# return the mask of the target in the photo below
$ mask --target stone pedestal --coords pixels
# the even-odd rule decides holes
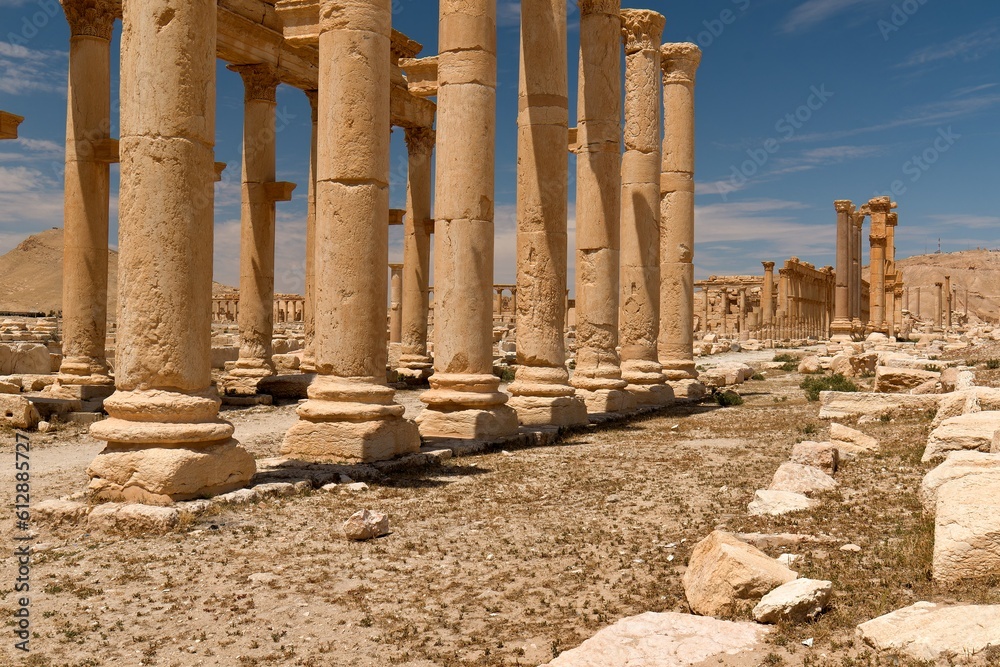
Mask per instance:
[[[111,385],[105,351],[108,284],[109,191],[110,165],[103,148],[118,148],[110,138],[110,44],[116,13],[110,0],[64,0],[62,4],[71,32],[70,42],[65,175],[63,285],[63,358],[59,371],[61,384]]]
[[[418,419],[421,435],[428,437],[495,439],[517,433],[517,413],[506,404],[508,396],[499,390],[499,380],[492,372],[492,307],[494,224],[494,169],[496,97],[496,0],[440,0],[439,86],[438,97],[435,247],[434,373],[429,380],[431,388],[420,397],[428,405]]]
[[[576,367],[571,382],[592,413],[629,411],[634,408],[634,397],[623,389],[628,383],[622,378],[618,352],[618,322],[621,194],[621,21],[619,0],[585,0],[580,3],[580,63],[578,105],[576,231]]]
[[[216,36],[217,3],[212,0],[149,0],[124,4],[121,80],[121,170],[118,340],[115,393],[103,402],[109,418],[91,426],[91,436],[109,443],[89,466],[90,488],[98,499],[163,503],[226,492],[244,486],[256,472],[253,458],[232,438],[233,426],[218,417],[219,398],[211,383],[211,337]]]
[[[320,64],[316,202],[316,273],[315,346],[317,375],[308,388],[308,400],[298,408],[299,421],[286,432],[281,454],[310,460],[363,462],[386,459],[419,450],[419,436],[415,424],[403,418],[404,407],[394,401],[394,391],[386,385],[385,301],[387,290],[389,197],[390,77],[391,0],[355,0],[349,3],[325,0],[320,9],[319,60]]]
[[[694,89],[696,72],[701,59],[701,51],[696,45],[688,43],[670,43],[661,48],[663,78],[664,122],[660,191],[661,199],[661,324],[658,354],[665,374],[670,381],[698,378],[693,355],[692,320],[693,316],[694,196]],[[678,387],[672,385],[678,395]]]
[[[623,10],[621,14],[626,55],[625,98],[625,152],[622,167],[622,188],[620,302],[620,350],[622,378],[628,382],[627,390],[634,396],[638,405],[667,405],[673,400],[673,391],[667,386],[657,354],[660,311],[660,276],[659,255],[660,233],[659,180],[661,156],[659,125],[661,104],[660,89],[661,63],[660,48],[665,19],[661,14],[646,10]]]
[[[567,54],[566,49],[567,8],[564,0],[524,0],[521,5],[521,46],[518,125],[517,290],[522,296],[516,308],[517,336],[517,377],[509,388],[513,397],[508,405],[516,410],[521,425],[538,426],[574,426],[588,423],[587,408],[570,384],[565,362],[563,327],[566,315],[568,158],[566,149],[568,126]],[[502,295],[498,295],[500,309],[502,315]]]
[[[407,128],[405,132],[408,154],[407,212],[404,218],[404,255],[402,284],[401,337],[401,350],[400,365],[396,372],[401,378],[420,383],[432,374],[433,361],[428,352],[428,325],[430,257],[430,233],[428,227],[431,214],[431,159],[435,143],[435,132],[428,128]]]

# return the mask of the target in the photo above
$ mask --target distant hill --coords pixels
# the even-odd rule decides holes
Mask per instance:
[[[910,288],[910,309],[917,312],[917,287],[920,287],[920,318],[932,320],[936,306],[936,282],[944,282],[944,275],[950,275],[952,286],[958,288],[957,299],[954,305],[955,312],[964,312],[967,288],[969,296],[969,312],[985,322],[1000,322],[1000,251],[980,250],[970,250],[950,253],[920,255],[897,261],[898,268],[902,271],[904,283]],[[864,271],[865,279],[869,279],[867,266]]]
[[[63,228],[53,228],[25,239],[14,249],[0,257],[0,312],[57,312],[62,309],[63,249]],[[109,313],[113,319],[117,306],[118,252],[109,250]],[[213,293],[234,291],[234,288],[213,282]]]

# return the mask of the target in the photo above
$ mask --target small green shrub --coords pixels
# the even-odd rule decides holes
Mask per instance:
[[[811,402],[818,401],[820,392],[825,391],[854,392],[859,391],[857,385],[839,373],[828,377],[815,376],[804,379],[800,385],[800,389],[805,389],[807,400]]]
[[[1000,359],[989,359],[986,363],[987,369],[994,370],[1000,368]]]
[[[766,380],[766,378],[762,373],[758,372],[755,372],[751,378],[751,380],[756,381],[762,381]]]
[[[939,366],[935,364],[928,364],[924,366],[924,370],[926,371],[933,372],[940,372],[941,370],[940,366]]]
[[[494,367],[494,375],[500,378],[502,382],[510,383],[514,381],[515,377],[515,370],[513,367],[505,366],[500,366],[498,367]]]
[[[791,355],[786,353],[782,353],[774,357],[773,361],[778,362],[799,362],[796,358]]]
[[[793,360],[784,362],[780,369],[784,371],[792,372],[797,371],[799,365],[798,361]]]
[[[727,391],[714,392],[713,396],[718,405],[725,407],[738,406],[743,404],[744,400],[736,391],[726,390]]]
[[[818,427],[814,424],[811,423],[804,426],[801,430],[802,434],[809,435],[816,433],[818,431]]]

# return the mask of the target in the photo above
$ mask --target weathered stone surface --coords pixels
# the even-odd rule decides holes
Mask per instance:
[[[800,361],[798,368],[798,372],[802,374],[816,374],[822,372],[822,367],[818,356],[807,356]]]
[[[808,509],[816,506],[818,502],[802,494],[793,492],[776,490],[756,490],[754,499],[748,506],[748,510],[751,515],[758,516],[766,515],[771,516],[778,516]]]
[[[880,650],[895,651],[917,660],[931,661],[953,656],[963,656],[979,653],[989,646],[1000,646],[1000,605],[986,606],[967,605],[950,607],[927,602],[918,602],[913,605],[861,624],[857,632],[866,643]]]
[[[154,506],[139,504],[106,503],[93,508],[88,517],[88,530],[122,534],[163,534],[175,529],[179,519],[179,511],[175,508]]]
[[[51,360],[47,346],[39,343],[19,342],[0,344],[0,375],[25,374],[45,375],[51,372]]]
[[[32,510],[35,516],[51,526],[59,526],[64,524],[75,525],[86,518],[90,510],[90,506],[82,502],[58,499],[49,499],[33,505]]]
[[[878,366],[875,372],[875,378],[874,391],[878,393],[897,393],[911,390],[931,380],[937,381],[940,376],[939,372],[883,366]]]
[[[845,419],[864,416],[879,417],[884,414],[891,414],[899,412],[924,412],[938,409],[941,395],[884,394],[860,392],[829,392],[825,391],[820,393],[821,408],[819,416],[822,419]]]
[[[821,442],[806,441],[794,444],[791,456],[791,462],[817,468],[831,475],[837,471],[839,464],[839,452],[836,446],[831,442]]]
[[[780,621],[802,622],[815,620],[827,605],[832,591],[832,582],[807,579],[796,579],[780,586],[765,595],[753,610],[753,618],[760,623],[776,623]]]
[[[974,412],[947,419],[931,432],[922,459],[925,462],[942,459],[950,452],[963,450],[989,452],[992,446],[994,435],[1000,427],[1000,411],[991,411],[987,412]]]
[[[918,395],[937,394],[942,393],[941,385],[938,380],[931,379],[910,390],[910,394]]]
[[[835,480],[819,468],[792,462],[788,462],[781,465],[774,475],[769,490],[793,492],[809,496],[828,491],[835,490],[839,485]]]
[[[16,394],[20,393],[21,389],[20,385],[0,380],[0,394]]]
[[[683,577],[684,593],[693,612],[708,616],[735,614],[741,607],[756,604],[764,594],[783,584],[796,578],[797,574],[752,546],[741,541],[732,534],[717,530],[697,544],[691,553],[688,568]]]
[[[600,631],[578,647],[564,652],[544,667],[683,667],[708,660],[716,656],[733,655],[752,650],[762,643],[769,629],[753,623],[724,621],[705,617],[670,612],[666,613],[649,612],[624,619]]]
[[[852,458],[858,454],[879,450],[879,444],[876,439],[852,428],[833,422],[830,427],[830,436],[831,442],[838,450],[841,460]]]
[[[39,413],[29,400],[22,396],[15,394],[0,393],[0,426],[22,429],[30,429],[35,427],[40,419]]]
[[[940,486],[937,492],[937,503],[935,513],[935,534],[932,576],[939,582],[947,584],[970,579],[1000,576],[1000,478],[995,475],[977,474],[954,479]]]
[[[379,537],[389,534],[389,519],[387,515],[380,512],[363,509],[356,512],[344,522],[343,527],[345,537],[350,540],[362,541]]]
[[[975,451],[956,451],[948,454],[946,460],[928,473],[923,479],[919,493],[920,500],[926,513],[933,515],[936,509],[938,491],[941,486],[953,480],[972,475],[990,475],[1000,479],[1000,453],[986,453]]]

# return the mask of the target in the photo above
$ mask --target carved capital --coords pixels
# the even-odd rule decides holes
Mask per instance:
[[[871,248],[880,248],[884,249],[887,245],[887,237],[871,236],[869,238]]]
[[[891,199],[888,196],[875,198],[869,201],[868,206],[869,209],[872,214],[887,214],[891,211],[892,205]]]
[[[227,68],[240,74],[243,80],[245,92],[245,102],[257,101],[276,102],[276,89],[280,81],[277,71],[274,67],[268,64],[252,64],[248,65],[229,65]]]
[[[96,37],[110,41],[115,21],[120,12],[120,6],[112,0],[61,0],[65,15],[71,30],[71,36],[89,36]]]
[[[898,214],[893,212],[888,214],[886,222],[887,226],[893,227],[898,226]]]
[[[768,272],[772,272],[775,266],[775,262],[771,261],[766,261],[762,262],[764,269]]]
[[[619,15],[621,10],[621,0],[579,0],[579,8],[581,16],[599,14]]]
[[[700,64],[702,55],[701,49],[693,43],[666,43],[661,48],[661,63],[664,84],[673,83],[694,83],[697,69]]]
[[[852,202],[849,200],[838,200],[834,202],[835,209],[839,213],[850,213],[853,206]]]
[[[664,16],[654,11],[646,10],[627,9],[621,11],[622,31],[626,54],[632,54],[644,51],[654,51],[659,49],[661,45],[661,40],[666,21]]]
[[[409,154],[412,155],[429,156],[435,147],[436,137],[436,133],[432,128],[413,127],[405,128],[405,138]]]

